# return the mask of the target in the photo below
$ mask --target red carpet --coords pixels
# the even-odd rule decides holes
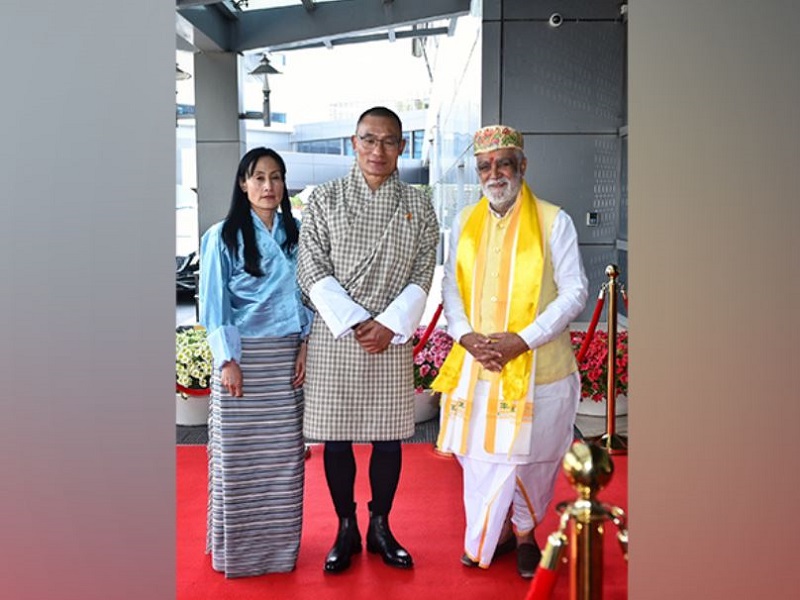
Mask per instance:
[[[322,569],[324,558],[335,537],[336,520],[324,480],[320,446],[314,446],[312,457],[306,462],[306,482],[303,532],[297,568],[289,574],[272,574],[254,578],[228,580],[211,568],[210,557],[204,553],[206,497],[206,452],[204,446],[177,446],[177,600],[262,600],[269,599],[364,600],[490,599],[523,600],[530,584],[516,573],[514,553],[501,557],[487,570],[465,568],[459,561],[462,552],[463,518],[460,469],[455,459],[441,458],[434,454],[429,444],[404,444],[403,474],[391,518],[393,531],[414,557],[416,567],[408,572],[385,566],[378,557],[365,551],[356,557],[350,569],[341,575],[324,575]],[[627,598],[627,567],[614,537],[615,527],[609,523],[606,536],[604,600],[623,600]],[[369,499],[367,472],[369,445],[356,445],[358,470],[356,495],[359,522],[364,535],[368,518],[366,504]],[[627,508],[627,457],[614,457],[615,474],[610,486],[599,495],[602,501]],[[552,509],[537,530],[537,540],[543,548],[547,535],[557,528],[557,518]],[[553,599],[567,599],[569,594],[568,565],[563,565]],[[575,499],[575,493],[561,475],[555,491],[555,502]]]

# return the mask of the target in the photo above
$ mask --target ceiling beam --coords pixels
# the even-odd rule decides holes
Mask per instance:
[[[211,19],[210,23],[203,19],[193,21],[185,17],[180,10],[176,14],[176,33],[178,38],[184,40],[184,43],[176,43],[178,49],[197,51],[216,52],[225,51],[230,43],[230,24],[223,19],[219,14],[210,13],[201,15],[206,19]]]
[[[471,0],[408,0],[398,3],[392,1],[379,3],[374,0],[347,0],[318,4],[311,0],[301,0],[302,4],[292,6],[233,13],[223,2],[208,0],[177,0],[177,14],[188,23],[193,31],[191,35],[181,37],[201,51],[219,51],[244,52],[259,49],[313,47],[325,44],[325,39],[336,44],[343,38],[347,38],[347,44],[359,40],[358,34],[390,31],[389,39],[409,36],[392,33],[396,28],[441,19],[450,19],[449,34],[453,31],[457,17],[469,13]],[[386,33],[382,33],[375,39],[386,39]]]
[[[367,42],[389,40],[389,32],[383,32],[349,36],[344,36],[331,39],[317,40],[298,42],[275,46],[270,47],[270,51],[276,52],[281,51],[288,51],[320,47],[324,46],[330,49],[336,46]],[[448,34],[448,27],[436,27],[432,28],[419,30],[409,30],[395,31],[394,35],[396,39],[412,38],[422,38]]]
[[[206,2],[201,4],[192,0],[187,0],[195,4],[184,8],[178,7],[177,15],[187,23],[193,30],[192,36],[194,40],[187,38],[188,41],[204,51],[232,51],[236,28],[240,13],[232,11],[224,2]],[[203,44],[199,45],[195,40],[201,40]]]
[[[221,0],[176,0],[176,8],[180,9],[195,6],[199,6],[215,4],[221,2]]]
[[[452,37],[454,35],[456,26],[457,20],[456,18],[451,18],[448,27],[448,31],[447,33],[448,37]]]
[[[402,2],[378,3],[373,0],[343,0],[339,2],[316,4],[313,12],[308,12],[304,6],[291,6],[240,13],[238,21],[234,24],[230,50],[240,52],[300,42],[316,41],[359,32],[372,31],[440,19],[446,19],[469,14],[471,0],[406,0]]]

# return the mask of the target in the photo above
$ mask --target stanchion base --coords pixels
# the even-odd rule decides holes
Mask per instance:
[[[627,441],[622,436],[615,434],[610,435],[607,433],[600,437],[598,443],[608,451],[610,455],[626,455],[628,450]]]

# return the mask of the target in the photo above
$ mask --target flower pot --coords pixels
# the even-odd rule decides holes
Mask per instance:
[[[414,419],[415,423],[421,423],[432,419],[438,417],[439,411],[439,403],[440,393],[429,390],[415,393],[414,412]]]
[[[580,415],[595,417],[605,417],[607,414],[607,400],[595,401],[590,398],[583,398],[578,404],[577,414]],[[615,415],[619,416],[628,414],[628,400],[626,395],[621,394],[616,397],[615,404]]]
[[[176,392],[176,424],[188,426],[206,425],[208,420],[209,402],[209,396],[191,396],[184,397],[180,394]]]

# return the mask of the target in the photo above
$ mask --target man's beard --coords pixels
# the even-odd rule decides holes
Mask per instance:
[[[502,177],[495,179],[488,179],[481,187],[482,191],[489,201],[491,207],[497,212],[504,213],[515,201],[521,188],[522,180],[522,176],[517,176],[513,178]],[[503,183],[508,184],[501,188],[496,187],[494,184],[501,184]]]

